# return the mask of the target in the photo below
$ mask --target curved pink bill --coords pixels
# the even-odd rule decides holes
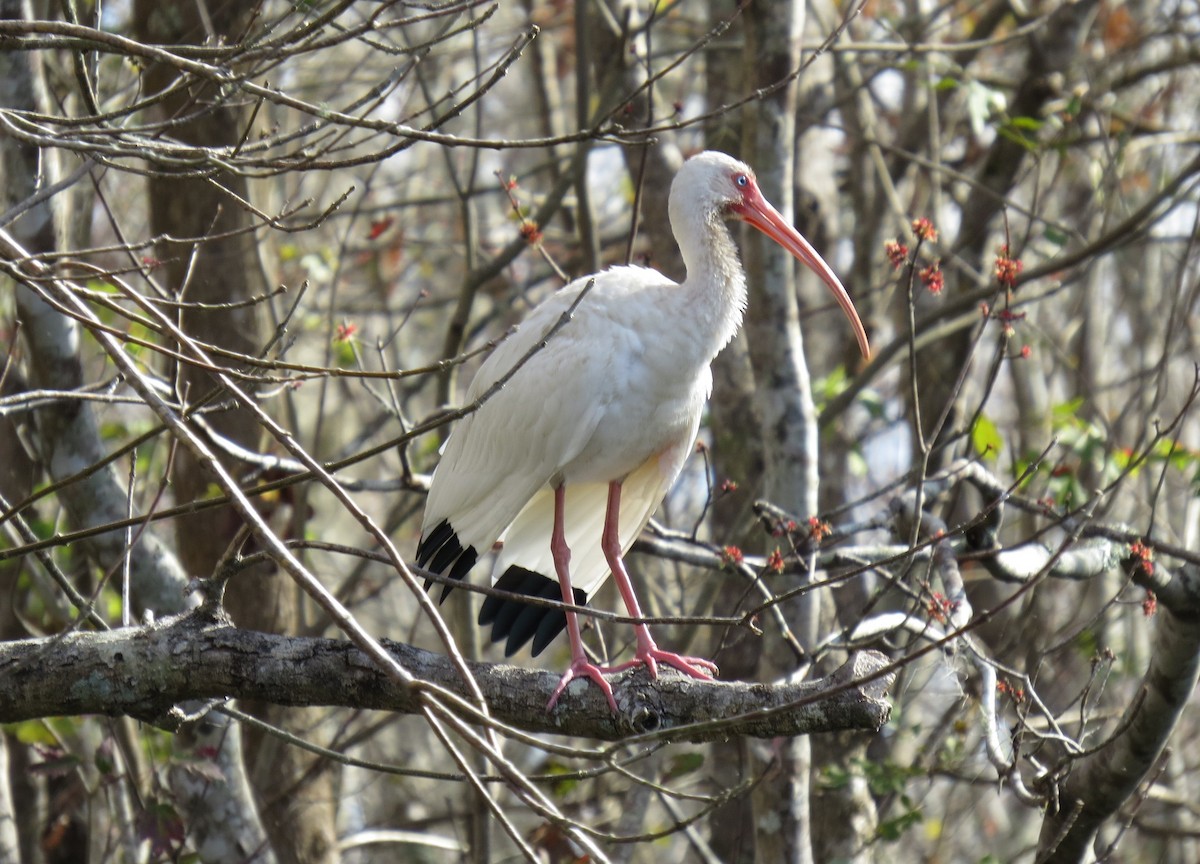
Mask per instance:
[[[733,212],[741,219],[754,227],[776,242],[817,274],[828,287],[852,326],[864,359],[870,357],[870,347],[865,329],[848,293],[834,272],[802,235],[784,219],[780,213],[764,198],[752,182],[751,188],[746,190],[741,205],[733,207]]]

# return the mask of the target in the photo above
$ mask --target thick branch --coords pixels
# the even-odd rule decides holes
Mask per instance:
[[[333,705],[414,713],[422,709],[415,688],[400,686],[353,644],[340,640],[287,637],[243,630],[201,612],[162,620],[149,626],[0,643],[0,722],[14,722],[37,717],[87,714],[128,715],[169,726],[182,716],[173,708],[184,701],[234,698],[267,701],[285,705]],[[878,730],[889,719],[890,705],[884,697],[894,675],[877,675],[888,662],[881,653],[859,652],[829,677],[800,683],[775,684],[697,681],[667,672],[654,682],[641,670],[623,673],[612,678],[621,714],[613,715],[600,691],[583,681],[570,687],[554,713],[544,708],[559,678],[554,672],[495,664],[470,664],[494,718],[524,730],[615,740],[638,733],[680,729],[668,737],[695,741],[739,735],[773,737],[852,729]],[[417,680],[471,698],[454,663],[445,656],[398,643],[387,643],[387,648]]]

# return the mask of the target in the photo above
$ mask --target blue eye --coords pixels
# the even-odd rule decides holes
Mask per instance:
[[[743,174],[739,174],[735,176],[735,184],[740,187],[745,187],[749,184],[749,179],[747,175]]]

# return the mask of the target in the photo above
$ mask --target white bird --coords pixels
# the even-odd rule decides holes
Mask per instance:
[[[643,617],[622,559],[676,479],[695,442],[704,405],[712,389],[710,363],[740,328],[747,298],[745,277],[726,220],[740,218],[773,239],[822,277],[850,321],[864,356],[870,356],[867,336],[850,297],[829,266],[760,193],[752,169],[724,153],[704,152],[686,162],[673,181],[669,201],[670,222],[688,272],[681,285],[651,269],[624,265],[573,281],[537,306],[510,337],[484,361],[467,391],[467,403],[476,400],[527,356],[590,284],[572,319],[527,360],[504,385],[452,431],[431,482],[417,554],[418,565],[457,580],[465,578],[481,554],[498,549],[492,569],[492,586],[511,592],[583,606],[612,572],[631,618]],[[605,673],[644,663],[653,677],[660,662],[696,678],[710,678],[718,669],[712,662],[660,650],[645,624],[636,624],[636,659],[619,667],[604,668],[591,663],[584,652],[576,612],[487,596],[478,623],[492,626],[492,641],[507,639],[506,656],[532,639],[535,657],[565,626],[573,656],[546,709],[551,710],[571,680],[584,675],[601,687],[614,711],[618,709]]]

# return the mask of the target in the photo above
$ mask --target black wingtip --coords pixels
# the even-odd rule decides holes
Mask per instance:
[[[447,520],[442,520],[431,530],[424,535],[419,542],[416,554],[416,561],[419,566],[433,572],[443,574],[456,581],[464,578],[470,572],[479,557],[474,547],[470,546],[464,548],[459,540],[456,532]],[[444,584],[438,603],[443,602],[455,586],[451,583]],[[434,581],[427,578],[423,587],[428,590]]]
[[[482,605],[478,620],[480,626],[492,625],[491,639],[494,643],[506,639],[505,656],[511,656],[532,639],[532,656],[537,656],[566,626],[566,613],[562,610],[488,596]],[[533,571],[515,566],[508,569],[493,586],[499,589],[543,599],[562,600],[562,595],[558,582]],[[587,595],[582,590],[573,589],[575,605],[586,605]]]

